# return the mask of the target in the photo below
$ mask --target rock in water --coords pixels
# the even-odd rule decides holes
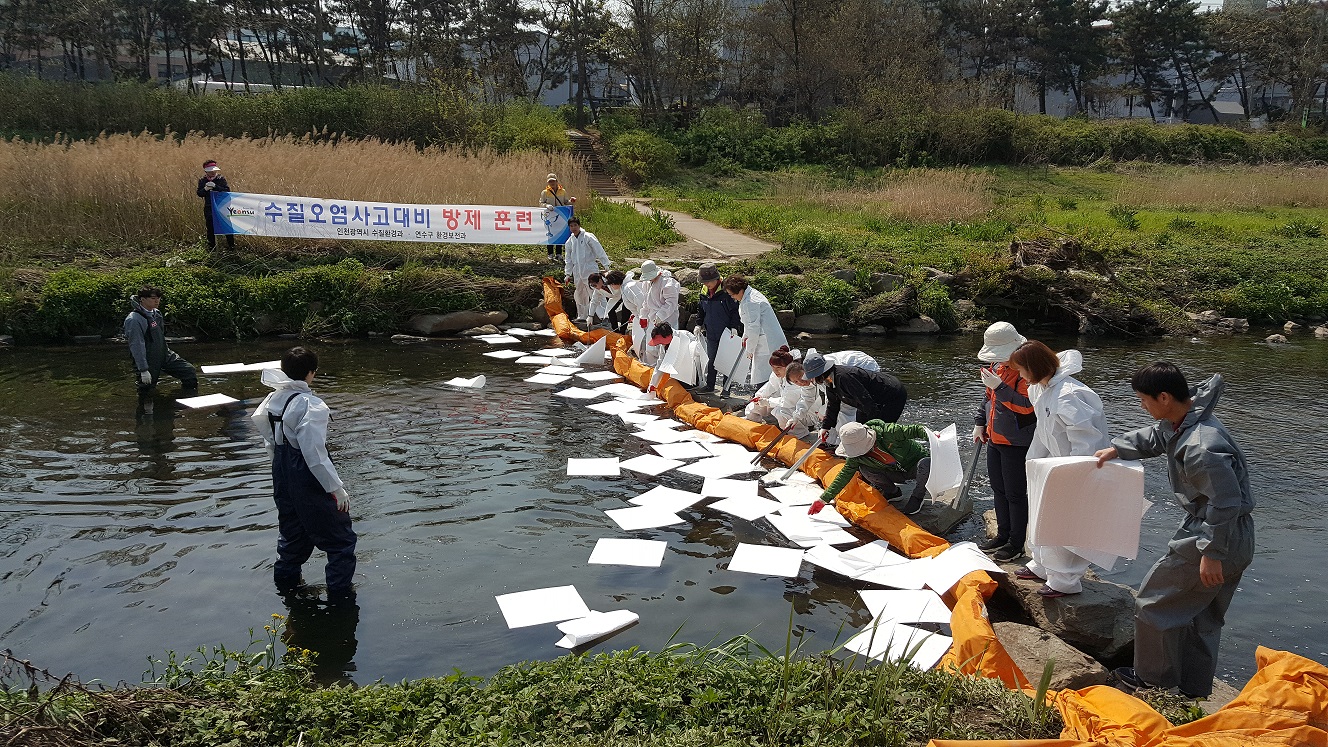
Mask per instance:
[[[420,336],[400,334],[395,334],[390,338],[392,342],[403,343],[412,343],[427,342],[429,338]]]
[[[778,310],[776,313],[777,318],[781,327],[786,330],[791,329],[795,323],[796,317],[795,312],[790,309],[786,310]]]
[[[793,327],[797,330],[818,333],[825,333],[837,331],[839,327],[839,322],[832,314],[803,314],[796,317]]]
[[[1287,321],[1283,327],[1284,333],[1291,334],[1300,330],[1303,329],[1303,326],[1293,321]]]
[[[1283,334],[1273,334],[1265,337],[1265,342],[1271,344],[1287,344],[1288,340]]]
[[[1317,339],[1328,339],[1328,326],[1321,326],[1314,329],[1314,334]]]
[[[1100,660],[1111,660],[1133,647],[1134,635],[1134,594],[1129,587],[1102,580],[1090,572],[1082,581],[1083,593],[1054,599],[1043,598],[1037,592],[1044,582],[1034,580],[1028,581],[1016,579],[1014,573],[1018,566],[1006,564],[1007,574],[993,574],[1002,590],[1013,596],[1036,625]]]
[[[938,334],[941,330],[940,326],[934,320],[929,317],[924,315],[911,319],[906,323],[895,327],[894,332],[901,334]]]
[[[856,333],[862,336],[884,336],[888,334],[888,330],[884,326],[878,325],[866,325],[858,329]]]
[[[999,641],[1030,682],[1036,687],[1040,680],[1046,661],[1055,662],[1049,690],[1080,689],[1094,685],[1107,684],[1108,672],[1100,663],[1050,633],[1035,627],[1013,622],[995,622],[993,627]]]
[[[501,330],[497,327],[493,325],[485,325],[467,329],[460,332],[460,336],[471,337],[482,335],[494,335],[501,334]]]
[[[487,325],[497,325],[505,322],[508,316],[504,311],[459,311],[446,314],[427,314],[414,316],[405,324],[409,330],[421,335],[428,335],[453,333],[472,328]]]

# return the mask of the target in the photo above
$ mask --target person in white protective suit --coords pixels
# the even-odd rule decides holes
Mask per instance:
[[[668,271],[661,270],[652,260],[645,260],[640,269],[640,276],[645,292],[633,331],[634,342],[637,338],[639,328],[643,344],[639,356],[643,363],[653,366],[658,363],[664,351],[663,347],[646,345],[649,331],[662,322],[667,322],[673,330],[679,328],[679,303],[680,285]]]
[[[611,263],[601,244],[593,233],[582,230],[579,219],[573,216],[568,222],[571,235],[565,245],[565,277],[574,283],[574,299],[577,316],[573,323],[583,322],[589,318],[591,297],[590,276],[603,270],[607,271]]]
[[[659,360],[646,391],[652,393],[656,391],[664,374],[668,374],[689,390],[704,381],[706,368],[708,361],[704,343],[692,333],[684,330],[674,330],[666,321],[653,326],[648,343],[651,347],[663,350],[662,354],[656,356]]]
[[[794,418],[799,422],[805,422],[809,429],[817,426],[825,416],[827,409],[826,386],[811,380],[802,379],[793,383],[798,387],[799,397]],[[881,368],[875,358],[861,351],[847,350],[823,354],[828,366],[840,365],[857,367],[868,371],[879,372]],[[840,429],[849,422],[856,422],[857,408],[842,403],[835,427],[830,429],[826,443],[830,445],[838,445]],[[816,352],[813,347],[809,352]]]
[[[648,284],[642,280],[633,278],[633,273],[628,272],[619,288],[619,300],[622,306],[628,313],[629,317],[625,333],[630,334],[632,342],[630,352],[640,360],[645,360],[648,338],[648,328],[643,328],[640,322],[642,312],[649,289]]]
[[[1009,363],[1029,385],[1027,394],[1036,412],[1037,424],[1026,459],[1073,456],[1090,456],[1111,445],[1100,396],[1072,376],[1083,368],[1082,357],[1078,350],[1067,350],[1057,354],[1040,341],[1026,341],[1010,355]],[[1016,577],[1028,580],[1042,580],[1047,583],[1038,591],[1045,599],[1081,593],[1082,579],[1091,561],[1110,570],[1116,557],[1099,552],[1059,546],[1033,545],[1031,549],[1032,561],[1016,572]]]
[[[786,345],[773,352],[768,360],[772,373],[768,381],[760,387],[744,410],[743,418],[760,424],[771,419],[782,429],[792,426],[788,432],[799,439],[807,434],[813,423],[805,418],[800,418],[796,408],[804,390],[789,380],[786,374],[789,365],[802,357],[800,351],[792,350]]]
[[[770,354],[781,347],[787,346],[788,342],[774,309],[764,295],[750,286],[742,275],[732,275],[724,281],[724,288],[739,305],[739,316],[743,326],[744,352],[751,361],[748,383],[754,386],[760,386],[768,380],[773,373],[769,365]]]
[[[591,292],[589,306],[588,322],[592,324],[602,323],[607,319],[611,299],[613,294],[605,278],[605,274],[597,273],[590,274],[589,281]]]

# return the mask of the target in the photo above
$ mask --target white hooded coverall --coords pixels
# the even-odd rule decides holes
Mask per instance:
[[[628,324],[628,332],[631,336],[632,342],[632,348],[637,354],[639,359],[645,362],[648,354],[648,340],[649,330],[642,328],[639,322],[648,292],[647,284],[643,281],[629,278],[622,285],[620,289],[620,299],[623,305],[631,314]]]
[[[588,318],[591,312],[590,302],[591,290],[589,283],[589,275],[609,268],[611,263],[601,244],[592,233],[582,230],[578,234],[569,236],[565,246],[565,275],[574,281],[574,299],[578,318]]]
[[[705,346],[693,333],[683,330],[675,330],[671,341],[668,346],[652,346],[665,352],[654,355],[659,361],[649,385],[650,390],[656,389],[664,373],[668,373],[672,378],[688,386],[694,386],[704,380],[708,358]]]
[[[1097,451],[1111,446],[1101,399],[1092,389],[1072,377],[1083,368],[1081,353],[1075,349],[1058,353],[1060,367],[1047,385],[1031,384],[1028,389],[1029,398],[1036,412],[1037,422],[1033,438],[1026,459],[1072,456],[1091,456]],[[1033,545],[1031,549],[1032,560],[1027,567],[1038,576],[1045,578],[1049,587],[1062,593],[1077,593],[1082,591],[1081,579],[1092,561],[1109,569],[1115,558],[1099,552],[1068,547]]]
[[[739,304],[739,317],[744,326],[744,340],[746,356],[752,361],[748,382],[754,385],[764,384],[771,376],[772,371],[769,365],[769,359],[772,352],[788,344],[787,339],[773,308],[765,296],[750,285],[744,292]]]
[[[792,383],[787,377],[782,378],[772,374],[766,383],[759,388],[751,402],[746,406],[743,417],[754,422],[765,422],[766,418],[773,417],[777,425],[782,429],[788,426],[791,422],[796,423],[789,433],[798,438],[806,434],[811,426],[809,421],[798,417],[797,405],[803,396],[804,388]]]
[[[643,339],[642,344],[645,349],[641,356],[642,362],[652,366],[662,360],[664,346],[651,347],[646,343],[655,325],[661,322],[668,322],[673,329],[677,330],[679,326],[679,299],[680,285],[668,271],[660,271],[659,275],[651,281],[639,281],[644,291],[644,297],[633,328],[634,343],[639,332]]]

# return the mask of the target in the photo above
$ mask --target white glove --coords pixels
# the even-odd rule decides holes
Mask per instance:
[[[338,510],[344,512],[348,512],[350,503],[350,497],[346,489],[342,487],[333,492],[332,495],[335,498]]]
[[[975,425],[972,432],[972,439],[974,443],[984,443],[987,439],[984,427]]]
[[[699,325],[694,327],[693,333],[695,337],[700,338],[704,337],[704,332],[703,328]]]
[[[994,390],[998,388],[1003,382],[1002,378],[989,368],[980,368],[981,380],[987,388]]]
[[[152,376],[150,371],[144,370],[139,373],[139,378],[141,385],[146,386],[152,385]]]
[[[213,190],[215,188],[215,184],[211,181],[207,181],[204,186],[204,190],[209,191]]]

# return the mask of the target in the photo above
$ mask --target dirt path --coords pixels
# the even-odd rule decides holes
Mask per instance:
[[[714,260],[721,261],[751,257],[776,249],[776,245],[731,230],[681,212],[663,211],[674,220],[676,230],[686,237],[687,241],[660,249],[659,253],[666,258],[685,261]],[[630,205],[643,214],[648,215],[652,212],[650,198],[610,197],[613,202]]]

